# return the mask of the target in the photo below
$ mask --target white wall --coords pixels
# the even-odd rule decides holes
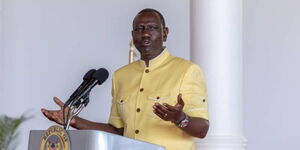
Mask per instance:
[[[143,8],[150,7],[157,9],[162,12],[166,19],[167,24],[170,28],[170,32],[167,44],[166,44],[174,55],[189,59],[189,2],[185,1],[159,0],[118,0],[102,1],[90,0],[86,1],[78,0],[4,0],[3,7],[3,21],[4,33],[3,56],[1,59],[1,75],[4,77],[1,79],[3,88],[1,97],[0,114],[5,114],[11,116],[19,116],[24,112],[28,111],[28,114],[33,114],[35,117],[21,126],[21,141],[19,149],[24,150],[27,146],[29,131],[31,129],[45,129],[54,124],[43,117],[40,112],[40,108],[58,109],[52,100],[52,96],[59,96],[64,102],[77,86],[81,83],[82,77],[86,71],[92,68],[106,67],[111,74],[118,68],[128,63],[128,58],[129,42],[131,38],[131,27],[132,21],[136,13]],[[111,77],[100,87],[95,88],[91,94],[91,100],[89,106],[79,115],[94,121],[99,121],[106,122],[109,114],[111,97],[110,95],[111,81]]]
[[[3,66],[2,67],[3,63],[3,46],[2,42],[3,38],[2,39],[3,35],[3,28],[2,30],[3,24],[3,20],[2,22],[3,16],[2,18],[3,14],[3,2],[4,1],[0,0],[0,100],[1,102],[2,92],[3,91],[2,88],[3,87],[2,84],[3,86],[2,82],[3,68],[2,70]]]
[[[245,135],[249,142],[248,146],[248,150],[300,150],[299,140],[300,138],[300,121],[299,117],[300,111],[300,101],[299,97],[300,83],[300,71],[299,67],[300,63],[300,0],[245,0],[244,3],[244,123]]]

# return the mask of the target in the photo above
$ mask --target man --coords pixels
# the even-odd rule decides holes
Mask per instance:
[[[74,118],[71,122],[71,126],[78,129],[91,129],[100,130],[126,136],[135,139],[141,140],[160,145],[165,146],[167,150],[194,150],[195,148],[193,137],[205,138],[209,126],[207,110],[207,98],[205,83],[203,74],[198,66],[186,60],[177,57],[171,56],[168,50],[163,46],[163,42],[167,40],[168,31],[163,16],[157,11],[153,9],[144,9],[134,17],[132,35],[135,46],[141,54],[141,60],[136,61],[117,70],[113,76],[112,94],[113,98],[110,116],[108,124],[92,122],[79,117]],[[45,116],[62,125],[62,110],[52,111],[41,109]],[[57,97],[53,100],[62,108],[63,104]]]

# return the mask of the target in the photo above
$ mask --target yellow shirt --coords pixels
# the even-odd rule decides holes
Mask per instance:
[[[119,69],[114,73],[113,77],[112,94],[113,98],[109,123],[117,128],[124,128],[124,136],[164,146],[168,150],[195,150],[195,145],[192,137],[187,134],[178,127],[172,123],[161,119],[153,113],[153,106],[155,102],[163,103],[167,103],[174,106],[177,102],[177,96],[180,92],[185,104],[183,111],[191,117],[200,117],[208,120],[207,103],[207,96],[206,87],[203,74],[199,66],[188,61],[171,55],[166,48],[161,54],[149,62],[149,67],[145,66],[144,61],[140,60],[127,65]]]

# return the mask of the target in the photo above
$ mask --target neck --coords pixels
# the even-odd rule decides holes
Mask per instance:
[[[141,54],[141,58],[145,63],[147,68],[148,66],[149,68],[149,61],[153,59],[159,55],[161,54],[161,53],[165,48],[166,47],[162,47],[159,51],[156,51],[156,53],[145,53]]]

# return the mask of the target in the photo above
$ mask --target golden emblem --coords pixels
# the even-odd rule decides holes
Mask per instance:
[[[48,129],[43,136],[42,139],[40,147],[40,150],[70,150],[69,138],[68,134],[62,127],[55,125],[48,128]]]
[[[135,57],[137,57],[137,55],[135,51],[135,46],[133,42],[133,40],[131,40],[130,43],[129,57],[129,63],[135,62],[134,61]]]

